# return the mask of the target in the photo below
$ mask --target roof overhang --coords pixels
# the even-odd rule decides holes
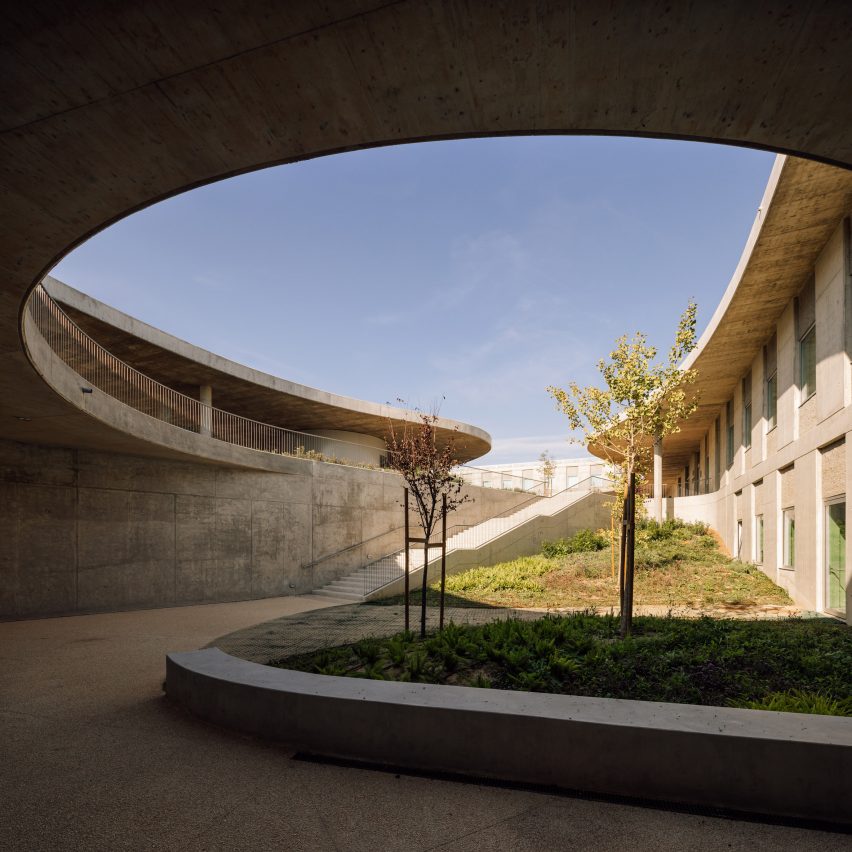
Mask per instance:
[[[400,407],[361,400],[321,390],[271,375],[235,362],[182,340],[115,309],[51,277],[47,277],[43,285],[76,324],[113,355],[156,381],[196,398],[199,386],[210,385],[213,389],[213,404],[218,408],[256,421],[304,432],[339,431],[384,438],[391,424],[399,426],[414,415]],[[466,462],[486,454],[491,448],[491,435],[478,427],[440,416],[436,425],[439,439],[452,439],[460,462]]]
[[[777,156],[753,225],[736,269],[718,306],[695,348],[682,364],[682,368],[697,371],[698,408],[681,426],[680,431],[666,437],[663,442],[664,478],[675,475],[691,460],[704,434],[710,429],[722,406],[733,396],[737,382],[748,370],[763,345],[770,338],[785,307],[804,285],[831,233],[852,208],[852,171],[793,157]]]

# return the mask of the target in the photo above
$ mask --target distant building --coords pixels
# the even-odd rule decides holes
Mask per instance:
[[[581,483],[593,477],[605,478],[607,466],[598,459],[585,455],[580,457],[553,459],[554,472],[550,482],[545,482],[541,460],[528,461],[491,465],[486,468],[464,468],[460,471],[465,480],[473,485],[496,488],[511,488],[545,494],[555,494]]]

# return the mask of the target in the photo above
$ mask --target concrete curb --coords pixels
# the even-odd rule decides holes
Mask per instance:
[[[322,755],[429,771],[439,771],[603,794],[845,824],[852,822],[847,804],[852,800],[852,720],[835,717],[432,685],[396,683],[317,675],[274,668],[234,658],[212,647],[204,650],[167,655],[166,694],[198,717],[242,732],[284,742],[294,748]]]

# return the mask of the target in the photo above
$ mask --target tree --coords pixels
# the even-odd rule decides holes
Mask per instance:
[[[548,451],[543,451],[539,457],[539,466],[538,470],[545,484],[545,496],[550,496],[552,479],[556,470],[556,466],[552,457]]]
[[[621,633],[628,636],[632,627],[632,610],[634,553],[632,533],[635,525],[635,482],[644,480],[651,464],[653,443],[679,431],[681,422],[691,415],[697,406],[696,394],[690,389],[697,377],[695,370],[683,370],[680,365],[684,358],[695,346],[696,304],[691,300],[680,319],[674,342],[665,361],[657,362],[657,349],[647,343],[647,336],[639,331],[630,339],[626,334],[617,340],[608,362],[601,358],[597,366],[604,379],[605,388],[581,387],[572,381],[567,391],[551,386],[548,391],[566,416],[573,431],[583,431],[582,442],[607,459],[616,474],[614,511],[623,513],[623,529],[620,580],[621,590]]]
[[[405,421],[401,427],[390,421],[386,439],[390,467],[400,473],[405,480],[416,505],[423,533],[424,562],[422,579],[420,636],[424,638],[426,629],[426,602],[430,540],[439,522],[462,504],[471,500],[470,496],[461,493],[464,481],[452,471],[459,463],[455,456],[455,440],[452,434],[442,440],[438,439],[438,414],[413,410],[411,419]],[[440,605],[443,613],[444,590],[442,577]]]

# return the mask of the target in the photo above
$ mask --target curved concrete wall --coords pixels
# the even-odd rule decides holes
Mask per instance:
[[[297,751],[399,767],[498,779],[595,793],[850,824],[847,804],[852,796],[852,733],[847,719],[835,717],[421,684],[407,684],[318,675],[278,669],[237,659],[214,648],[167,656],[166,694],[197,716],[241,732],[281,741]]]
[[[22,325],[29,357],[51,389],[79,411],[97,435],[107,430],[109,450],[146,448],[152,459],[94,450],[50,449],[0,441],[0,500],[3,540],[0,552],[0,618],[223,601],[303,593],[337,578],[349,568],[346,558],[330,560],[324,558],[365,541],[395,549],[396,530],[401,526],[402,479],[394,473],[253,450],[176,426],[128,406],[83,379],[54,352],[27,311]],[[458,513],[457,522],[472,524],[527,500],[529,495],[467,487],[474,500]],[[386,444],[379,438],[336,430],[318,430],[336,453],[336,440],[346,440],[348,461],[378,465]],[[403,412],[376,405],[369,415],[386,427],[386,418]],[[471,439],[482,442],[487,434],[467,426]],[[442,420],[444,430],[463,425]],[[372,405],[353,400],[362,410]]]
[[[372,544],[387,546],[381,555],[398,547],[403,481],[394,473],[271,456],[268,468],[260,470],[174,458],[157,458],[0,441],[0,618],[19,618],[68,613],[167,606],[306,593],[344,574],[353,566],[344,558],[322,559],[344,548],[387,534]],[[456,522],[473,524],[527,500],[527,495],[468,487],[474,502],[463,505]]]

